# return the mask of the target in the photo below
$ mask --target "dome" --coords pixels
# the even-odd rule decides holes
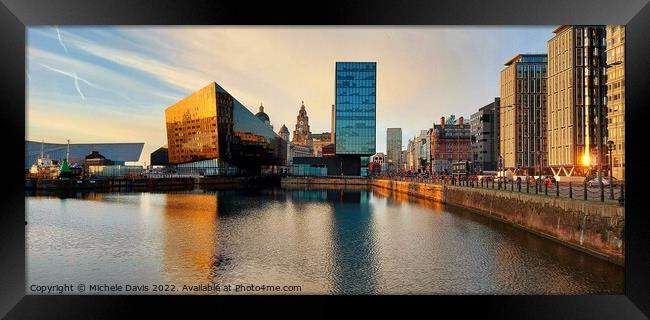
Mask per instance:
[[[271,123],[270,122],[270,119],[268,115],[264,112],[264,109],[262,105],[260,105],[260,107],[259,111],[255,116],[263,122],[267,124]]]

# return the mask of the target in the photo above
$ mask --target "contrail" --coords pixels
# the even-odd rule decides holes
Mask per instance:
[[[81,81],[94,88],[101,89],[100,87],[84,79],[77,76],[76,73],[72,73],[59,69],[50,66],[42,63],[39,63],[41,66],[52,71],[65,75],[74,79],[77,79]]]
[[[40,63],[41,66],[54,72],[62,74],[74,79],[76,89],[83,101],[84,99],[85,101],[85,97],[81,90],[80,91],[79,82],[80,80],[85,83],[92,87],[97,87],[97,86],[84,79],[78,77],[76,73],[77,72],[72,73],[62,70],[51,67],[42,63]]]
[[[85,100],[85,96],[81,91],[79,85],[79,81],[83,82],[89,86],[93,88],[102,90],[110,92],[119,96],[133,104],[138,105],[135,101],[123,94],[115,91],[103,88],[77,76],[76,72],[71,73],[42,64],[40,65],[50,70],[70,77],[74,79],[76,88],[82,99]],[[56,31],[58,40],[61,46],[62,46],[66,53],[68,53],[67,47],[65,45],[62,39],[61,33],[59,27],[55,26]],[[28,77],[31,79],[28,73]]]
[[[64,49],[66,53],[68,52],[67,48],[63,42],[60,31],[58,27],[59,26],[55,26],[58,38],[58,40],[61,45]]]
[[[79,85],[79,79],[75,71],[74,75],[75,85],[77,91],[80,95],[83,101],[84,99],[85,101],[85,97],[84,95],[81,91]]]
[[[79,86],[79,82],[82,82],[92,88],[109,92],[117,95],[135,105],[138,104],[133,100],[127,96],[119,92],[118,92],[104,88],[78,76],[75,72],[71,73],[60,69],[58,69],[42,63],[38,63],[43,67],[49,70],[69,77],[75,80],[75,86],[77,90],[81,97],[85,100],[85,95],[81,91]]]

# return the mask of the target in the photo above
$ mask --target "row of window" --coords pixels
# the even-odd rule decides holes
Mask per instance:
[[[542,64],[534,64],[522,63],[516,65],[517,78],[547,78],[547,68],[546,63]],[[546,62],[546,60],[543,61]]]
[[[373,81],[337,81],[336,85],[338,89],[339,88],[376,88],[376,83]]]
[[[375,80],[376,73],[372,72],[337,72],[336,77],[337,80]]]
[[[377,93],[375,91],[375,87],[362,87],[351,89],[349,88],[339,87],[336,92],[337,96],[342,97],[363,96],[373,96]]]
[[[370,109],[374,109],[376,104],[375,97],[374,95],[367,97],[360,98],[362,97],[350,97],[352,98],[344,97],[337,97],[337,105],[339,110],[344,109],[351,110],[349,109],[355,106]]]
[[[546,93],[546,79],[519,79],[516,83],[516,93]]]
[[[607,86],[608,90],[613,90],[624,87],[625,86],[624,81],[615,81],[617,82],[609,83]]]
[[[342,72],[376,72],[376,62],[336,62],[336,69],[337,73]]]

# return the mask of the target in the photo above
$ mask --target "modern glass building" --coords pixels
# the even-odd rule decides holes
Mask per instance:
[[[336,62],[335,105],[335,139],[336,153],[344,164],[340,166],[345,170],[349,168],[343,175],[361,175],[361,157],[368,157],[376,153],[376,62]]]
[[[192,171],[187,173],[212,174],[259,174],[262,169],[286,165],[286,142],[269,127],[215,82],[212,83],[166,109],[165,113],[167,133],[169,163],[180,169]],[[216,159],[219,161],[206,161]]]

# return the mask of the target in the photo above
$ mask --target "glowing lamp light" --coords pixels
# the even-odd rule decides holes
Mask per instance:
[[[591,161],[590,157],[588,153],[585,153],[582,157],[582,164],[585,166],[590,166],[591,162]]]

